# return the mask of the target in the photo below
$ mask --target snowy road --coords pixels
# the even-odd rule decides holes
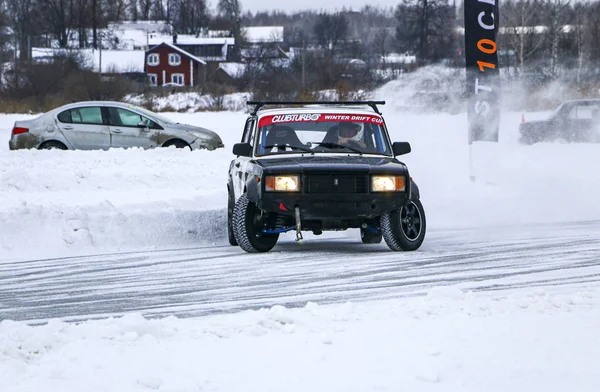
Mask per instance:
[[[280,244],[269,254],[248,255],[236,247],[222,246],[175,250],[111,254],[20,262],[0,261],[0,313],[5,319],[39,321],[60,317],[68,321],[125,314],[134,310],[148,316],[175,315],[185,317],[279,305],[304,306],[308,300],[321,304],[394,298],[422,294],[432,287],[449,284],[477,291],[487,291],[554,286],[553,290],[593,287],[600,279],[600,222],[592,221],[558,225],[534,225],[513,230],[507,227],[487,228],[478,230],[430,231],[421,250],[413,253],[391,253],[383,243],[378,245],[362,245],[354,231],[345,232],[346,237],[313,237],[301,244],[295,243],[291,234],[281,237]]]

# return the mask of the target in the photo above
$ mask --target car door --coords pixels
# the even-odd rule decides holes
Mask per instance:
[[[159,132],[161,128],[157,123],[146,117],[134,111],[118,107],[107,107],[108,113],[110,134],[111,136],[111,147],[116,148],[123,148],[140,147],[145,149],[157,147]],[[142,127],[140,123],[144,124]]]
[[[242,195],[249,173],[248,174],[249,162],[252,158],[243,156],[237,156],[232,163],[231,172],[232,181],[234,189],[235,199]],[[254,143],[254,127],[256,122],[254,117],[247,119],[241,141],[243,143],[250,143],[253,147]]]
[[[101,149],[105,150],[110,148],[110,132],[105,118],[103,115],[101,107],[97,106],[84,106],[65,110],[57,115],[57,125],[73,148],[77,149],[86,150]]]
[[[574,121],[573,132],[573,137],[572,141],[579,142],[586,142],[595,140],[597,116],[599,110],[599,106],[589,102],[586,102],[576,106],[576,120]]]

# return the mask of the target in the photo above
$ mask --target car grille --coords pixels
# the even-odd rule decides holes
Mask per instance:
[[[320,194],[335,194],[342,193],[355,194],[368,193],[368,176],[365,174],[308,174],[305,189],[305,193]]]

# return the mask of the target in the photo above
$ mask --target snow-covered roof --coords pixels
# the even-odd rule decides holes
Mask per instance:
[[[254,26],[242,28],[248,43],[264,43],[283,42],[284,34],[284,26]]]
[[[395,53],[390,53],[390,54],[380,57],[382,61],[389,64],[393,63],[398,64],[409,64],[416,63],[416,56],[412,55],[403,54]]]
[[[160,32],[171,31],[172,27],[168,21],[156,20],[151,20],[147,21],[128,21],[108,22],[108,30],[116,29],[125,30],[141,30],[145,32]]]
[[[167,42],[162,42],[159,44],[154,46],[147,51],[151,51],[157,47],[161,45],[165,45],[178,52],[186,56],[199,63],[206,65],[206,62],[198,57],[193,55],[190,53],[174,45]]]
[[[235,41],[234,37],[204,37],[192,35],[185,35],[181,34],[176,36],[176,43],[180,45],[234,45]],[[157,34],[149,34],[148,39],[149,45],[157,45],[163,42],[169,42],[173,43],[173,35]]]
[[[245,71],[246,67],[246,65],[242,63],[228,62],[224,62],[219,65],[219,69],[221,69],[226,73],[233,78],[240,78]]]
[[[94,72],[99,72],[101,62],[102,73],[113,73],[144,72],[145,54],[145,50],[108,50],[80,49],[34,48],[32,50],[32,58],[42,60],[58,55],[66,55],[68,54],[81,56],[86,65],[91,66]]]

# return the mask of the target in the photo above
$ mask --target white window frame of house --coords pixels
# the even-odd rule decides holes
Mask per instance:
[[[173,66],[177,66],[181,64],[181,55],[177,53],[169,53],[169,62],[168,60],[169,65]]]
[[[171,83],[178,84],[176,85],[184,86],[185,84],[185,78],[183,73],[173,73],[175,74],[171,74]],[[180,77],[181,79],[181,83],[180,83],[174,80],[177,78]]]
[[[158,53],[152,53],[147,56],[147,64],[150,66],[156,66],[160,64],[160,57]],[[156,61],[153,61],[153,59],[156,59]]]
[[[148,80],[149,80],[151,85],[153,86],[157,86],[158,84],[158,76],[157,74],[153,74],[149,73],[148,75],[147,73]]]

